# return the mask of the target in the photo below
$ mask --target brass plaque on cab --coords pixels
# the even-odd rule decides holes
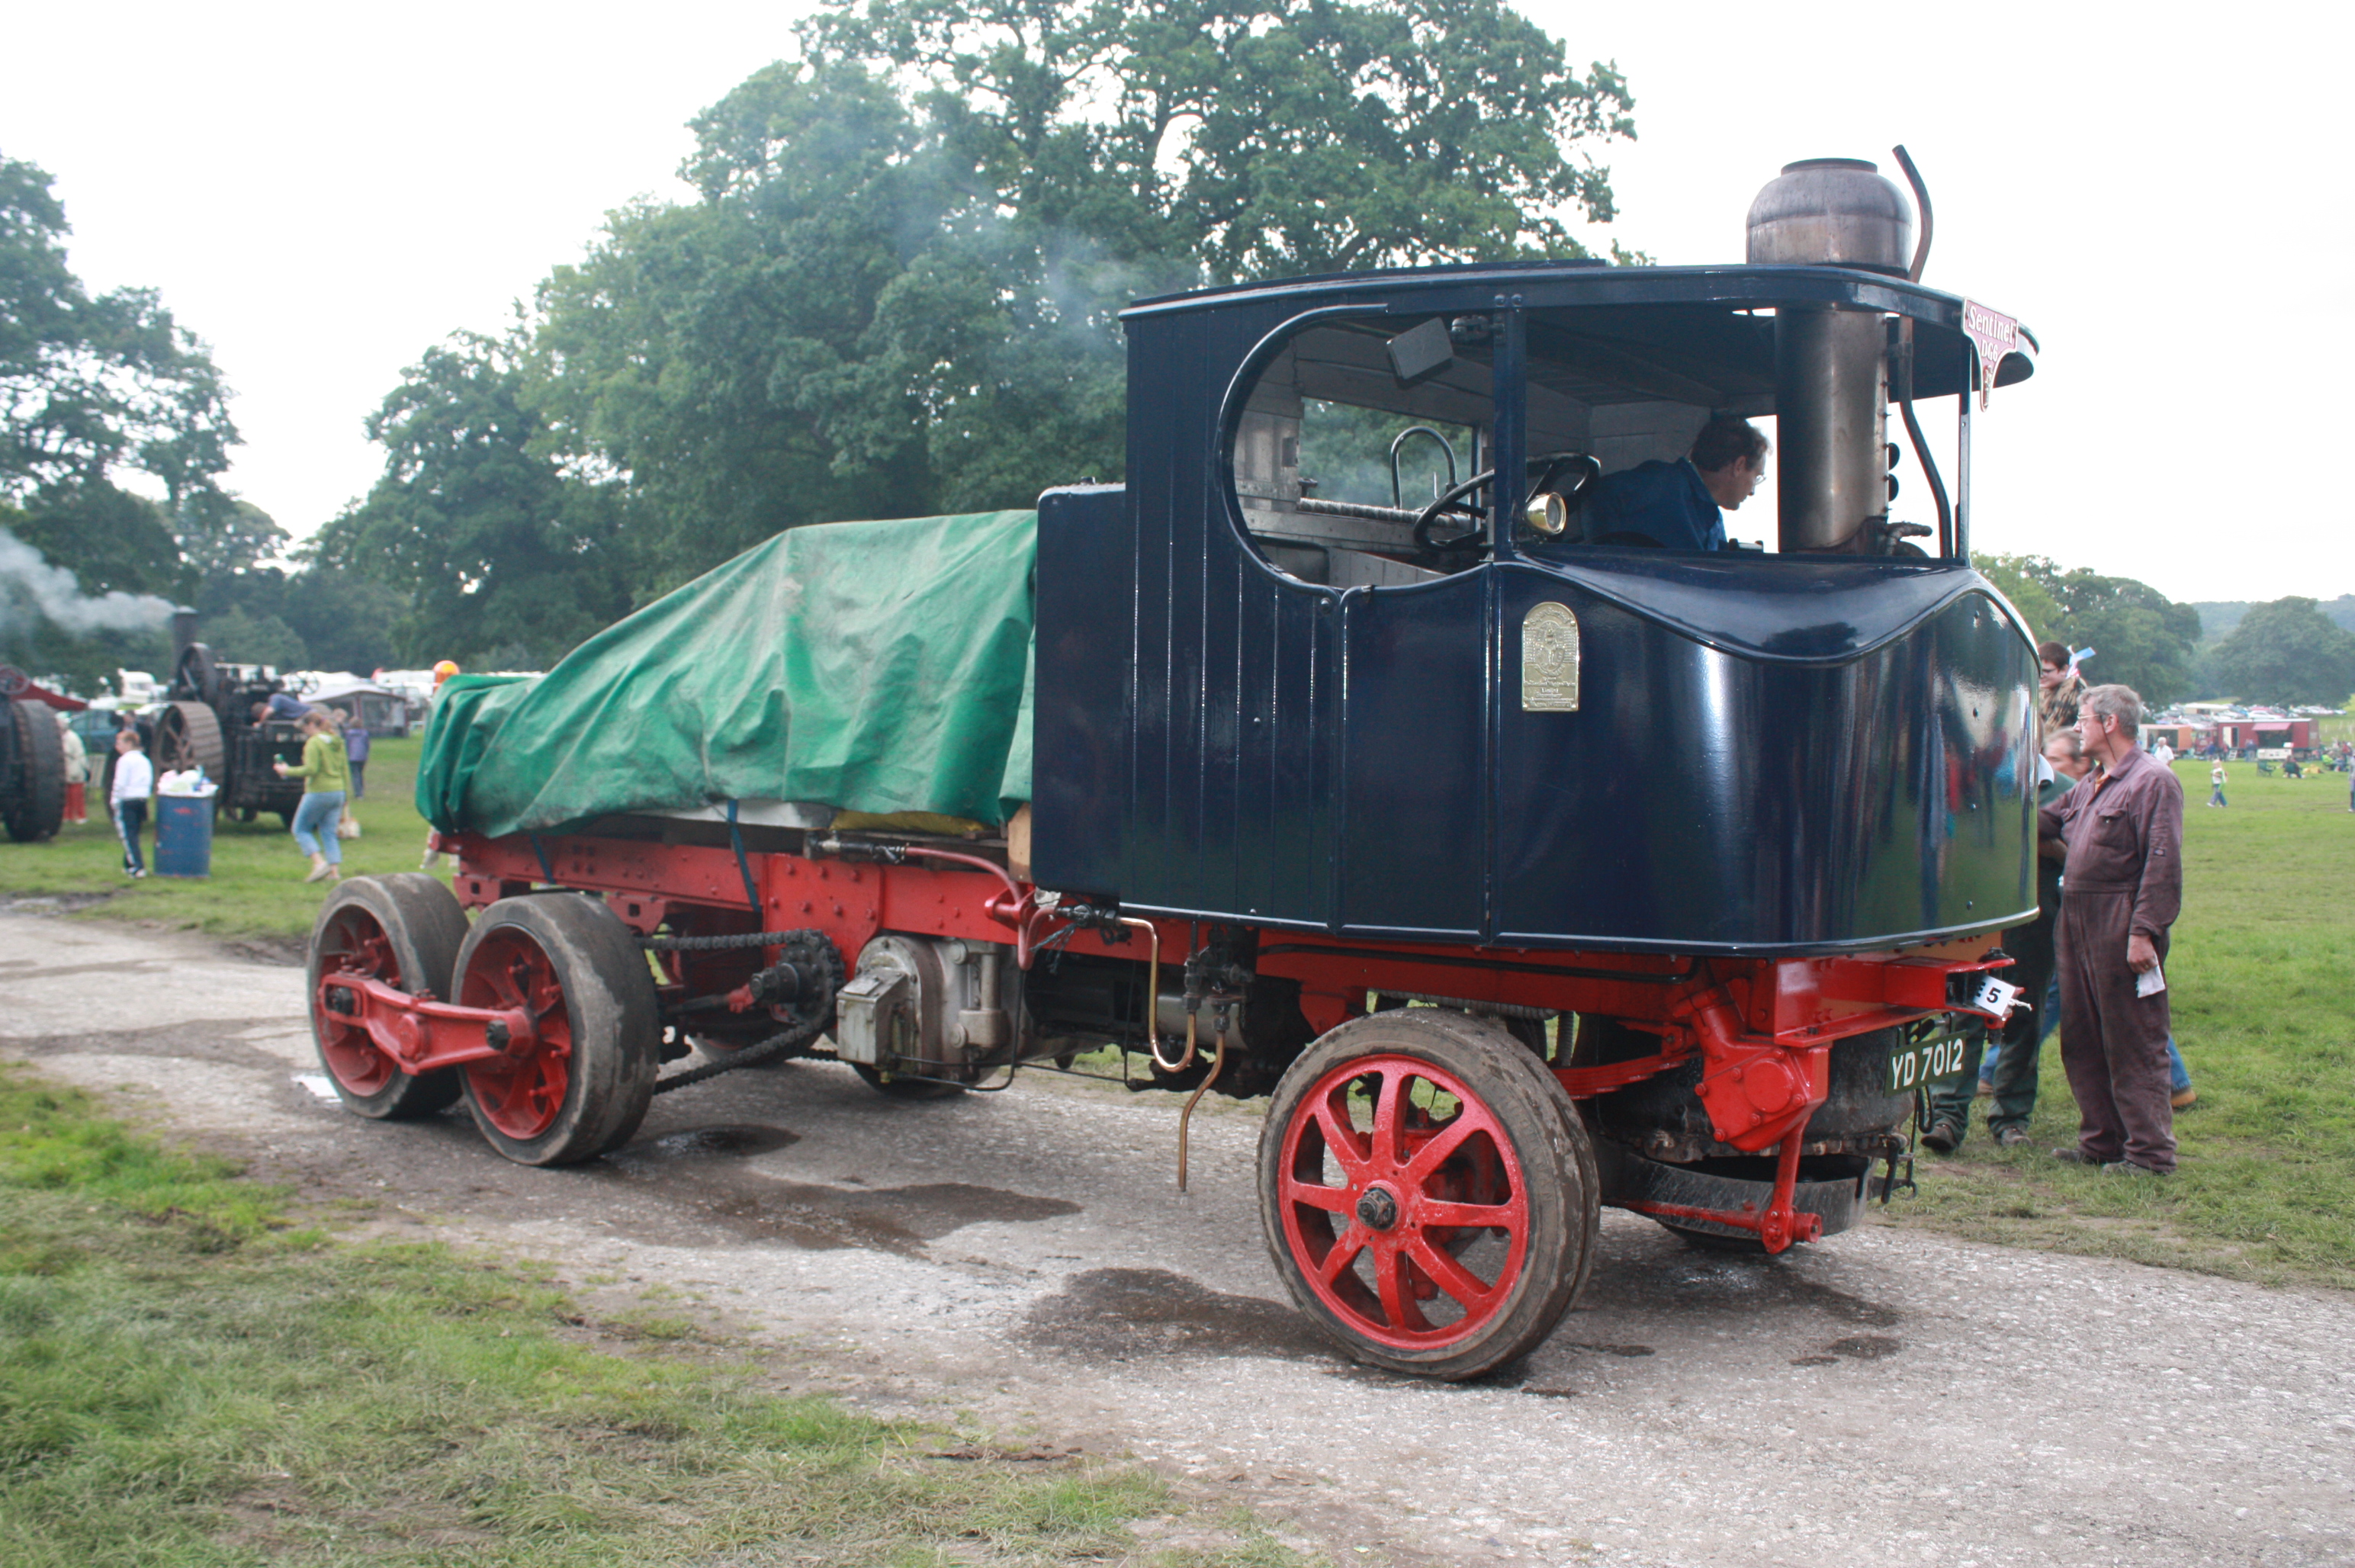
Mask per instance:
[[[1547,601],[1531,608],[1524,618],[1521,640],[1521,707],[1528,711],[1576,711],[1580,705],[1580,629],[1575,614],[1564,604]]]

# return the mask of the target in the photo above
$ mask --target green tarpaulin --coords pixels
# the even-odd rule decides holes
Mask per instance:
[[[542,677],[454,677],[442,690],[427,731],[415,794],[420,811],[439,828],[496,835],[559,829],[596,816],[739,800],[811,802],[868,814],[920,812],[1001,823],[1029,795],[1036,512],[1012,511],[955,517],[803,526],[783,532],[588,640]]]

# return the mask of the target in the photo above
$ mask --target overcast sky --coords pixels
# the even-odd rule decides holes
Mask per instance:
[[[2179,600],[2355,592],[2355,500],[2331,478],[2344,446],[2340,384],[2354,348],[2339,54],[2350,28],[2320,6],[2204,7],[2205,26],[2176,8],[2113,6],[1575,5],[1541,0],[1523,7],[1582,59],[1614,59],[1632,81],[1640,141],[1611,150],[1624,240],[1668,263],[1739,261],[1748,200],[1785,161],[1830,155],[1887,159],[1902,140],[1930,181],[1938,227],[1926,280],[2022,318],[2044,345],[2036,378],[1999,393],[1977,429],[1976,545],[2141,578]],[[146,283],[215,348],[245,438],[229,485],[302,535],[368,487],[379,465],[360,422],[425,347],[454,328],[498,329],[550,265],[578,256],[606,211],[638,194],[676,197],[687,118],[788,48],[794,6],[680,0],[661,8],[422,3],[391,9],[227,4],[13,7],[0,151],[50,171],[74,226],[70,261],[93,287]]]

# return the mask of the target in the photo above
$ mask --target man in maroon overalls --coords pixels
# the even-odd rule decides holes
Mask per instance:
[[[2123,685],[2105,685],[2087,690],[2081,701],[2078,728],[2085,753],[2102,767],[2041,811],[2041,835],[2064,839],[2066,860],[2058,937],[2062,1061],[2081,1112],[2081,1142],[2055,1157],[2125,1175],[2169,1173],[2176,1166],[2168,1051],[2170,1020],[2166,990],[2137,994],[2146,973],[2158,979],[2180,903],[2182,796],[2179,781],[2136,743],[2143,708],[2138,694]]]

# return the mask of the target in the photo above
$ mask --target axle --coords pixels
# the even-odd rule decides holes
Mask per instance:
[[[532,1014],[523,1009],[474,1008],[410,995],[377,978],[331,972],[319,979],[319,1004],[325,1010],[348,1019],[366,1029],[372,1042],[412,1076],[443,1068],[506,1057],[524,1059],[543,1047]],[[545,1047],[558,1055],[565,1054],[562,1040],[549,1040]]]

